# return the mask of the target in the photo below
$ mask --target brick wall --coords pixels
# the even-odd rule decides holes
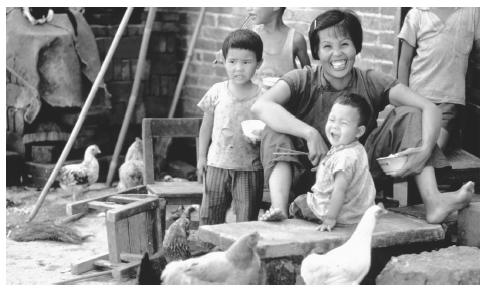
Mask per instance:
[[[229,32],[239,27],[247,15],[246,8],[239,7],[235,8],[228,7],[220,8],[211,7],[206,9],[203,25],[197,40],[192,60],[189,66],[181,97],[179,101],[179,107],[176,114],[179,117],[197,117],[202,115],[196,105],[199,100],[213,83],[223,81],[226,75],[222,64],[212,64],[216,50],[220,49],[224,38]],[[363,50],[357,57],[356,66],[363,68],[371,68],[388,73],[393,73],[395,54],[396,35],[399,25],[399,8],[363,7],[365,8],[351,8],[360,16],[364,32]],[[180,32],[178,36],[180,41],[181,63],[184,59],[199,13],[199,7],[192,7],[174,8],[160,8],[158,13],[165,17],[164,15],[178,15]],[[305,36],[309,47],[307,36],[309,24],[315,17],[330,8],[313,8],[292,7],[286,9],[284,16],[284,22],[294,28]]]

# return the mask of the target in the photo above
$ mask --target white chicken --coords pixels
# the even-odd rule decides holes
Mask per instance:
[[[71,164],[63,166],[60,170],[57,176],[60,186],[63,190],[72,192],[73,197],[73,201],[77,201],[81,199],[82,194],[86,191],[89,186],[97,181],[99,176],[99,163],[95,156],[101,152],[97,145],[91,145],[85,150],[83,162],[76,164]]]
[[[135,141],[131,144],[127,151],[125,158],[125,162],[120,166],[119,171],[119,182],[117,186],[117,190],[119,191],[123,190],[143,184],[143,172],[144,168],[143,155],[143,149],[142,142],[140,138],[136,137]]]
[[[204,285],[211,284],[217,284],[240,285],[259,284],[261,260],[256,251],[256,247],[260,237],[259,232],[253,232],[242,237],[236,241],[225,251],[211,252],[200,257],[187,259],[182,261],[175,261],[167,264],[161,276],[162,284],[171,285],[183,284],[187,285],[194,284]]]
[[[377,217],[387,212],[381,203],[367,209],[350,238],[342,245],[322,255],[311,252],[303,261],[301,265],[301,275],[304,281],[308,285],[318,285],[359,284],[369,271],[371,260],[371,248],[372,234],[376,223]]]

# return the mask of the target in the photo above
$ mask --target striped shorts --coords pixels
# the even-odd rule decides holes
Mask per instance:
[[[233,201],[237,222],[257,220],[258,215],[263,192],[263,185],[264,181],[263,170],[253,171],[241,171],[219,168],[208,166],[205,177],[205,186],[200,213],[200,225],[208,225],[224,223],[227,209],[231,207],[231,202]]]

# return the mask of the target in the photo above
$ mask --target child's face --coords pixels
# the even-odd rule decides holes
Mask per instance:
[[[248,9],[247,7],[248,13],[251,17],[255,25],[256,24],[265,24],[269,22],[274,12],[279,10],[275,10],[280,8],[277,7],[249,7]]]
[[[365,126],[359,124],[360,118],[358,109],[354,107],[337,103],[336,102],[331,109],[326,125],[325,129],[326,135],[332,146],[343,145],[349,144],[363,135],[365,130]]]
[[[330,27],[318,32],[319,40],[318,55],[324,71],[324,76],[328,79],[334,78],[339,79],[347,77],[351,72],[354,65],[356,54],[356,49],[351,39],[347,36],[345,36],[333,27]]]
[[[234,48],[229,48],[225,62],[225,68],[230,81],[231,81],[235,84],[245,84],[251,81],[251,79],[259,67],[261,63],[256,60],[256,54],[252,51],[246,49]]]

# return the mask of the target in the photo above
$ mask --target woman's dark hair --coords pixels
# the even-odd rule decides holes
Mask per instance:
[[[363,35],[361,23],[357,15],[351,10],[332,9],[325,12],[316,17],[310,26],[308,35],[310,43],[312,55],[314,59],[319,60],[318,52],[320,39],[319,38],[318,32],[327,28],[333,27],[342,34],[350,37],[356,49],[356,54],[360,53],[362,46]]]
[[[263,47],[263,43],[259,35],[255,32],[251,30],[247,29],[239,29],[230,33],[225,39],[223,43],[222,50],[224,58],[226,59],[229,48],[233,48],[244,49],[252,51],[256,54],[257,62],[262,60]]]
[[[368,123],[371,116],[371,109],[368,103],[364,98],[363,96],[353,93],[349,94],[340,96],[335,100],[334,104],[338,104],[350,106],[355,108],[358,110],[360,119],[359,123],[359,126],[364,125],[365,127]]]

